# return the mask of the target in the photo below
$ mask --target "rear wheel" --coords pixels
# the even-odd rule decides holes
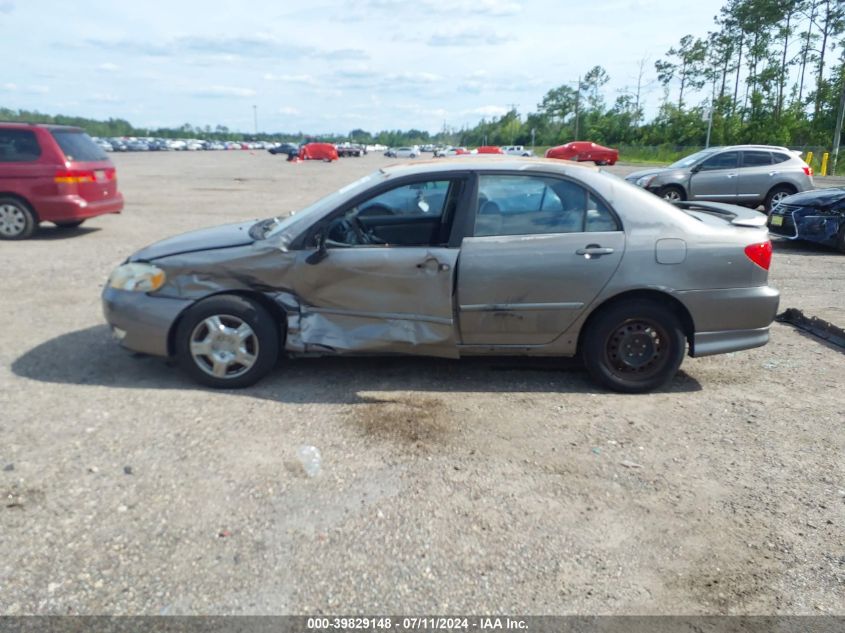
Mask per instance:
[[[0,239],[11,240],[19,240],[26,239],[32,236],[36,229],[38,224],[35,215],[29,207],[21,201],[14,198],[0,198]]]
[[[608,307],[598,314],[589,326],[582,343],[582,356],[587,369],[594,381],[612,390],[627,393],[640,393],[650,391],[663,385],[674,376],[682,363],[685,350],[685,336],[679,319],[671,310],[655,302],[646,300],[634,300]]]
[[[785,198],[795,193],[794,189],[786,185],[779,185],[772,188],[767,195],[764,202],[765,213],[770,214],[773,208]]]
[[[60,228],[67,229],[71,229],[76,228],[82,225],[85,220],[81,219],[79,220],[69,221],[55,222],[55,225]]]
[[[686,199],[684,191],[680,187],[673,185],[668,185],[661,188],[658,193],[660,197],[669,202],[682,201]]]
[[[279,324],[264,308],[255,302],[239,296],[221,295],[201,301],[191,308],[180,321],[176,333],[176,354],[181,366],[196,381],[215,388],[241,388],[251,386],[272,370],[278,360],[280,344]]]

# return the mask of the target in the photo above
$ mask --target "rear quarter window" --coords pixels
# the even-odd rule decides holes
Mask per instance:
[[[772,152],[773,159],[773,163],[776,164],[790,160],[791,156],[788,155],[781,152]]]
[[[101,161],[107,160],[107,156],[103,150],[85,133],[80,131],[64,130],[52,130],[51,132],[68,161],[78,162]]]
[[[0,162],[29,162],[37,160],[41,154],[41,149],[33,131],[16,129],[0,129]]]

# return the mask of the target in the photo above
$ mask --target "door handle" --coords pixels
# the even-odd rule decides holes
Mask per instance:
[[[725,176],[729,179],[731,179],[737,177],[737,174],[733,173],[735,174],[728,174]]]
[[[614,253],[614,249],[594,244],[590,244],[583,248],[576,250],[576,254],[582,256],[586,259],[598,258],[603,255],[608,255]]]
[[[431,257],[420,263],[416,264],[416,269],[422,269],[427,270],[433,272],[441,271],[442,272],[449,271],[452,267],[447,263],[443,263],[439,262],[436,258]]]
[[[768,175],[771,176],[775,176],[779,174],[781,172],[777,171],[770,171]]]

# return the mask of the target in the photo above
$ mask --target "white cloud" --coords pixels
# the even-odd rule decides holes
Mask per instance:
[[[288,74],[276,75],[272,73],[265,73],[263,77],[266,81],[311,85],[317,85],[317,82],[314,77],[308,74]]]
[[[109,62],[104,62],[106,63],[102,63],[97,67],[101,70],[109,72],[113,72],[118,70],[119,66],[113,63]]]
[[[462,113],[467,114],[476,115],[484,117],[497,117],[502,116],[508,112],[510,108],[494,105],[487,105],[467,110]]]
[[[201,89],[194,92],[195,96],[208,97],[236,97],[241,98],[254,96],[257,94],[255,90],[247,88],[228,86],[215,85],[207,88]]]
[[[278,109],[278,114],[288,115],[292,116],[300,114],[300,110],[294,107],[285,106]]]
[[[513,40],[513,36],[501,34],[478,28],[470,28],[462,30],[440,33],[436,33],[429,38],[428,45],[433,46],[469,47],[480,46],[496,46],[507,43]]]

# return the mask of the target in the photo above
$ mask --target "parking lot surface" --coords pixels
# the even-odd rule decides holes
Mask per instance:
[[[296,164],[262,151],[113,154],[126,204],[123,214],[98,218],[69,233],[46,225],[30,242],[0,242],[0,293],[5,321],[0,331],[0,614],[482,613],[717,614],[845,614],[845,397],[845,353],[786,326],[774,324],[771,343],[760,350],[686,361],[667,389],[648,395],[622,395],[598,391],[575,361],[496,359],[437,360],[414,358],[292,359],[253,389],[218,393],[195,386],[164,360],[131,356],[117,347],[102,319],[99,296],[109,271],[140,246],[194,228],[287,213],[389,162],[382,156]],[[845,327],[845,256],[819,247],[777,242],[771,280],[782,293],[781,308],[796,307]],[[322,453],[321,473],[307,478],[295,454],[301,445],[315,445]]]

